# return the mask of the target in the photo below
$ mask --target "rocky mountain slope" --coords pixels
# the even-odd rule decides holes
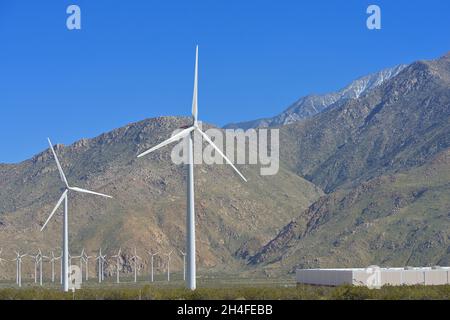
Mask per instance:
[[[294,103],[284,111],[275,117],[254,120],[252,121],[228,124],[223,128],[238,128],[247,129],[251,128],[274,127],[288,124],[311,117],[329,108],[335,107],[350,99],[358,98],[376,88],[388,80],[395,76],[407,66],[402,64],[391,68],[388,68],[372,74],[361,77],[351,83],[339,91],[320,95],[314,94],[303,97]]]
[[[283,228],[281,232],[255,255],[248,260],[251,265],[265,266],[267,273],[277,274],[294,271],[296,267],[365,267],[369,265],[393,266],[450,265],[450,150],[446,150],[425,165],[400,173],[385,175],[370,180],[351,190],[339,190],[323,197]]]
[[[273,176],[261,176],[257,165],[238,166],[250,181],[244,184],[226,165],[196,165],[197,252],[200,274],[207,272],[249,272],[262,271],[275,275],[291,272],[298,266],[314,266],[333,267],[377,265],[424,265],[449,263],[450,229],[450,53],[439,59],[416,62],[380,77],[383,81],[366,81],[348,91],[348,97],[330,105],[319,113],[280,127],[280,172]],[[71,184],[114,195],[112,200],[76,194],[70,198],[70,248],[76,255],[84,246],[91,253],[101,247],[110,257],[120,247],[124,248],[123,269],[130,272],[129,259],[131,250],[137,245],[139,255],[145,258],[140,267],[145,268],[149,260],[144,248],[167,252],[173,249],[184,249],[184,232],[186,201],[185,169],[171,162],[169,147],[138,160],[135,155],[168,137],[173,130],[187,124],[188,118],[162,117],[134,123],[94,138],[81,140],[69,146],[57,145],[57,150]],[[0,164],[0,247],[4,247],[8,258],[13,258],[12,250],[35,252],[39,247],[47,251],[60,246],[61,216],[57,216],[44,233],[38,231],[61,194],[61,184],[54,161],[48,149],[30,159],[18,164]],[[172,258],[173,270],[182,270],[182,257],[175,251]],[[5,265],[6,275],[13,276],[14,263]],[[24,268],[29,277],[31,271],[31,260]],[[164,260],[156,262],[160,271],[164,266]],[[111,274],[113,266],[109,265],[107,270]]]
[[[301,122],[283,127],[280,153],[284,155],[291,168],[328,192],[347,184],[355,184],[389,171],[398,170],[420,165],[436,154],[450,147],[450,128],[449,124],[450,108],[450,87],[449,74],[450,56],[447,55],[439,59],[431,61],[419,61],[411,64],[396,76],[360,98],[349,100],[340,106]],[[292,136],[297,137],[293,143]]]
[[[182,259],[177,250],[184,250],[185,232],[186,190],[185,171],[183,165],[174,165],[169,157],[172,148],[168,147],[141,159],[136,158],[137,154],[169,137],[173,130],[191,121],[186,118],[167,117],[146,120],[117,129],[93,139],[81,140],[69,146],[57,145],[56,149],[71,184],[112,195],[112,200],[87,195],[69,194],[70,247],[76,256],[84,246],[92,254],[101,247],[110,257],[121,246],[124,252],[124,265],[129,264],[126,258],[136,245],[145,265],[150,259],[144,250],[150,249],[167,253],[173,249],[172,266],[174,271],[182,269]],[[276,176],[260,176],[258,166],[239,166],[250,181],[243,183],[227,165],[202,165],[196,166],[196,198],[198,267],[202,270],[234,270],[242,263],[236,257],[251,253],[275,235],[283,225],[324,193],[311,183],[282,167]],[[39,231],[61,194],[62,186],[51,151],[47,149],[31,159],[18,164],[0,165],[0,244],[8,258],[13,258],[13,249],[34,253],[40,248],[47,252],[60,246],[62,216],[56,217],[44,232]],[[6,265],[10,276],[14,267],[12,262]],[[31,273],[31,261],[24,266],[26,271]]]
[[[277,270],[293,271],[296,266],[316,266],[327,267],[364,266],[375,264],[391,266],[450,264],[450,53],[441,58],[433,61],[421,61],[414,63],[367,95],[347,102],[338,108],[325,112],[305,121],[287,126],[282,128],[285,151],[280,152],[286,156],[290,151],[291,168],[323,188],[328,193],[302,212],[256,254],[249,259],[249,264],[264,265],[273,272]],[[292,144],[291,136],[295,136],[299,139]]]

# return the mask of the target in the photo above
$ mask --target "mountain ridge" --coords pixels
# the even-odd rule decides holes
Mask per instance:
[[[404,69],[407,65],[401,64],[396,66],[389,68],[358,78],[340,90],[333,92],[322,94],[313,94],[302,97],[278,115],[271,118],[263,118],[251,121],[227,124],[223,128],[239,128],[243,129],[267,127],[275,127],[291,123],[311,117],[329,108],[339,104],[346,100],[358,98],[362,95],[375,88],[396,75]]]
[[[288,144],[286,150],[294,150],[292,158],[297,160],[290,167],[325,190],[326,194],[282,228],[278,235],[258,250],[256,254],[248,258],[248,264],[265,268],[269,273],[292,272],[298,267],[363,267],[373,264],[391,266],[450,264],[450,258],[450,214],[450,60],[448,54],[436,60],[414,62],[396,76],[363,97],[351,100],[338,107],[301,122],[281,127],[286,132],[281,136],[288,141],[291,135],[299,138],[296,144]]]

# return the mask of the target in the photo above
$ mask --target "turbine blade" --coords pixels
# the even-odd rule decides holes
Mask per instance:
[[[42,232],[43,230],[46,226],[57,210],[60,206],[64,199],[67,195],[68,190],[66,189],[58,201],[56,205],[53,210],[49,216],[41,229]]]
[[[77,187],[69,187],[69,189],[77,192],[86,193],[100,196],[108,198],[112,198],[114,197],[105,194],[99,193],[92,191],[84,189]]]
[[[223,157],[228,164],[232,166],[232,167],[245,182],[247,182],[247,180],[239,171],[233,164],[226,156],[212,141],[209,137],[208,135],[207,135],[202,131],[198,128],[197,129],[198,131],[209,144]]]
[[[180,140],[180,139],[185,137],[188,134],[195,129],[194,127],[190,127],[186,129],[181,131],[170,138],[161,143],[154,147],[138,155],[138,158],[146,155],[156,150],[173,142]]]
[[[192,115],[194,119],[194,123],[198,122],[197,121],[198,113],[198,44],[196,47],[195,70],[194,73],[194,87],[193,91],[192,110]]]
[[[53,154],[59,171],[61,179],[65,184],[68,188],[69,187],[68,183],[62,168],[56,153],[51,142],[49,138],[48,137],[48,142],[50,146],[51,150]]]

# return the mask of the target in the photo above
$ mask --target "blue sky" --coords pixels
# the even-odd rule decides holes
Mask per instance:
[[[396,64],[437,57],[450,50],[450,2],[441,0],[413,1],[307,1],[193,0],[161,1],[51,0],[47,1],[1,0],[0,5],[0,137],[0,163],[21,162],[46,148],[46,137],[50,136],[54,142],[68,144],[83,138],[89,138],[131,122],[162,115],[189,115],[191,102],[195,43],[200,45],[199,116],[203,120],[217,125],[275,115],[304,94],[320,93],[339,89],[355,78]],[[378,4],[382,11],[382,30],[371,31],[366,28],[366,9],[369,4]],[[66,7],[71,4],[79,5],[82,12],[82,30],[70,31],[66,28]]]

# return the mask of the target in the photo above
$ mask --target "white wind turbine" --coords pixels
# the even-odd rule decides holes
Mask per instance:
[[[85,252],[84,248],[83,248],[80,255],[78,256],[71,256],[69,253],[69,266],[73,265],[72,264],[72,259],[79,259],[80,263],[80,270],[81,276],[80,280],[82,283],[83,267],[83,263]]]
[[[26,257],[27,255],[28,254],[23,254],[21,255],[17,250],[16,253],[16,258],[11,261],[16,261],[16,282],[20,288],[22,285],[22,280],[21,276],[22,270],[22,258]]]
[[[54,251],[51,251],[50,261],[51,267],[51,281],[54,282],[55,280],[55,261],[58,261],[56,260],[61,259],[61,256],[57,257],[54,255]]]
[[[42,255],[40,249],[39,249],[37,254],[35,256],[31,255],[30,255],[34,261],[34,282],[37,283],[37,277],[38,269],[40,262],[42,259]]]
[[[116,258],[116,283],[120,283],[120,267],[121,253],[121,249],[120,247],[116,255],[115,255],[110,258]]]
[[[183,257],[183,281],[185,281],[186,275],[186,253],[181,250],[179,250],[181,254]]]
[[[168,254],[164,254],[166,255],[168,259],[167,262],[167,281],[171,282],[170,281],[170,257],[173,251],[174,250],[170,251]]]
[[[102,251],[100,247],[98,256],[96,256],[95,260],[98,260],[98,282],[101,283],[104,279],[104,263],[106,259],[106,255],[102,255]]]
[[[82,259],[84,260],[86,269],[85,270],[85,280],[88,281],[89,279],[89,259],[93,258],[93,256],[89,256],[86,252],[85,250],[84,253],[84,257]]]
[[[3,265],[4,261],[6,261],[6,260],[2,258],[2,256],[3,248],[0,248],[0,265]]]
[[[62,259],[63,271],[63,289],[66,293],[69,289],[69,252],[68,245],[69,247],[68,230],[68,195],[69,191],[73,191],[82,193],[86,193],[100,196],[108,198],[112,198],[111,196],[95,192],[77,187],[73,187],[69,186],[68,182],[59,161],[50,139],[47,139],[55,159],[61,179],[65,186],[65,190],[60,198],[52,212],[46,221],[41,229],[41,231],[45,228],[47,224],[53,216],[64,200],[64,207],[63,230],[63,255]]]
[[[40,257],[39,264],[40,280],[40,286],[44,285],[43,284],[43,259],[51,259],[48,257],[43,255],[40,249],[39,250]]]
[[[149,256],[150,254],[151,262],[151,282],[154,282],[154,256],[158,255],[158,252],[153,253],[150,251],[148,251]]]
[[[196,290],[196,275],[195,244],[195,213],[194,190],[194,183],[193,138],[194,132],[199,133],[215,150],[218,154],[224,158],[227,163],[231,166],[244,181],[248,181],[246,179],[225,155],[199,127],[198,122],[198,45],[196,51],[195,71],[192,110],[193,124],[175,135],[154,147],[138,155],[138,157],[144,156],[162,147],[186,137],[188,138],[188,160],[187,171],[188,175],[187,192],[187,215],[186,220],[187,264],[187,287],[192,290]]]
[[[138,263],[138,260],[141,260],[141,256],[140,258],[137,254],[136,246],[134,249],[134,255],[130,258],[133,260],[134,268],[134,281],[136,284],[137,280]]]

